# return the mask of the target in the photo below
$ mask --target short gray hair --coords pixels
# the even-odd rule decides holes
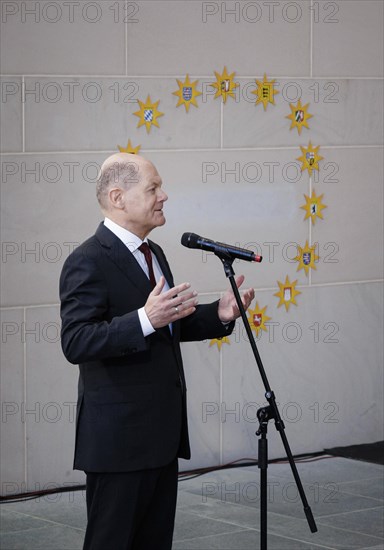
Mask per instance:
[[[140,181],[139,164],[133,161],[123,162],[116,161],[112,164],[108,164],[104,169],[103,165],[97,180],[96,189],[96,195],[99,203],[102,208],[107,208],[108,205],[107,200],[108,190],[114,186],[120,187],[127,189],[138,183]]]

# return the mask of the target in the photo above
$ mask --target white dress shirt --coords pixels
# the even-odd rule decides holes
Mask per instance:
[[[139,248],[143,242],[147,242],[147,238],[143,241],[137,236],[121,226],[106,217],[103,224],[120,239],[133,255],[149,279],[149,273],[148,266],[143,253],[139,249]],[[144,308],[144,306],[138,310],[139,319],[144,337],[152,334],[155,330],[149,320]],[[153,269],[156,281],[157,282],[163,274],[155,254],[152,254]],[[166,281],[162,292],[169,290],[169,286]]]

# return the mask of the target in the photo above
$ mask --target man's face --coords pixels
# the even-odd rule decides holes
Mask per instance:
[[[163,212],[163,204],[169,198],[162,189],[162,180],[153,164],[146,160],[139,163],[139,182],[130,187],[123,192],[124,200],[125,227],[143,239],[156,227],[164,225],[166,221]]]

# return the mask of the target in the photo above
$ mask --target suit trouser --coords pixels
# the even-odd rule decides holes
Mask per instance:
[[[172,463],[164,467],[148,470],[118,473],[87,473],[87,505],[88,521],[83,550],[171,550],[177,495],[178,462],[176,458]]]

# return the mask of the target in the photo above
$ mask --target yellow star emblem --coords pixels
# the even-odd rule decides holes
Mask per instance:
[[[296,127],[298,131],[299,135],[300,135],[303,127],[309,128],[307,122],[313,115],[308,113],[307,111],[309,103],[303,106],[301,105],[301,101],[299,100],[296,106],[292,104],[290,104],[291,111],[290,115],[286,116],[287,119],[291,119],[292,123],[291,122],[290,130]]]
[[[328,207],[322,203],[322,199],[324,195],[316,196],[316,192],[314,190],[310,198],[304,194],[305,200],[306,200],[306,204],[299,207],[306,211],[306,215],[304,220],[311,218],[312,224],[315,224],[316,218],[324,219],[321,212],[324,208]]]
[[[308,275],[309,268],[316,269],[315,261],[320,258],[315,253],[315,245],[310,247],[307,240],[304,248],[298,246],[298,256],[294,259],[299,262],[299,267],[298,265],[297,271],[298,271],[304,268],[306,275]]]
[[[248,309],[249,314],[248,319],[250,326],[250,328],[256,332],[256,335],[258,335],[260,330],[268,331],[265,325],[265,323],[272,318],[267,316],[265,312],[267,308],[267,306],[261,309],[257,301],[256,304],[255,309]]]
[[[225,66],[223,72],[224,73],[220,74],[215,71],[216,82],[209,85],[216,89],[216,93],[213,99],[215,99],[221,96],[223,100],[224,104],[225,104],[228,96],[235,98],[234,90],[240,85],[233,81],[235,72],[228,74]]]
[[[140,120],[137,126],[139,129],[142,125],[146,125],[147,133],[149,133],[152,126],[153,125],[160,127],[156,119],[165,114],[158,111],[157,108],[159,104],[160,100],[154,103],[150,102],[152,101],[149,94],[145,103],[140,101],[139,99],[137,100],[141,109],[133,114],[141,119]]]
[[[301,152],[302,150],[303,155],[296,159],[302,162],[301,171],[308,170],[310,176],[312,175],[312,171],[316,169],[319,171],[319,161],[325,158],[317,154],[320,146],[313,148],[311,141],[310,140],[307,148],[300,146]]]
[[[275,90],[274,87],[275,80],[268,81],[266,74],[265,74],[262,82],[256,79],[257,89],[251,92],[257,96],[256,106],[257,104],[262,103],[265,111],[267,108],[268,103],[275,104],[274,95],[279,93],[279,91]]]
[[[121,153],[127,153],[134,154],[138,154],[140,150],[141,146],[141,145],[136,146],[138,147],[133,147],[131,143],[131,141],[129,138],[127,146],[125,148],[118,145],[118,148]]]
[[[215,345],[217,345],[219,352],[221,349],[221,348],[224,343],[229,345],[230,343],[229,338],[226,336],[222,337],[224,338],[220,338],[212,339],[210,342],[209,347],[211,347]]]
[[[277,281],[280,289],[279,291],[273,295],[276,296],[280,299],[278,306],[279,307],[284,304],[287,312],[288,312],[289,308],[291,304],[297,305],[295,298],[298,294],[302,293],[296,289],[297,279],[291,283],[289,279],[288,275],[287,275],[284,283]]]
[[[176,79],[180,90],[173,92],[173,95],[178,96],[179,100],[176,106],[184,105],[187,113],[191,104],[198,108],[198,105],[196,99],[199,95],[203,95],[196,88],[198,81],[190,82],[189,75],[187,74],[184,82]]]

